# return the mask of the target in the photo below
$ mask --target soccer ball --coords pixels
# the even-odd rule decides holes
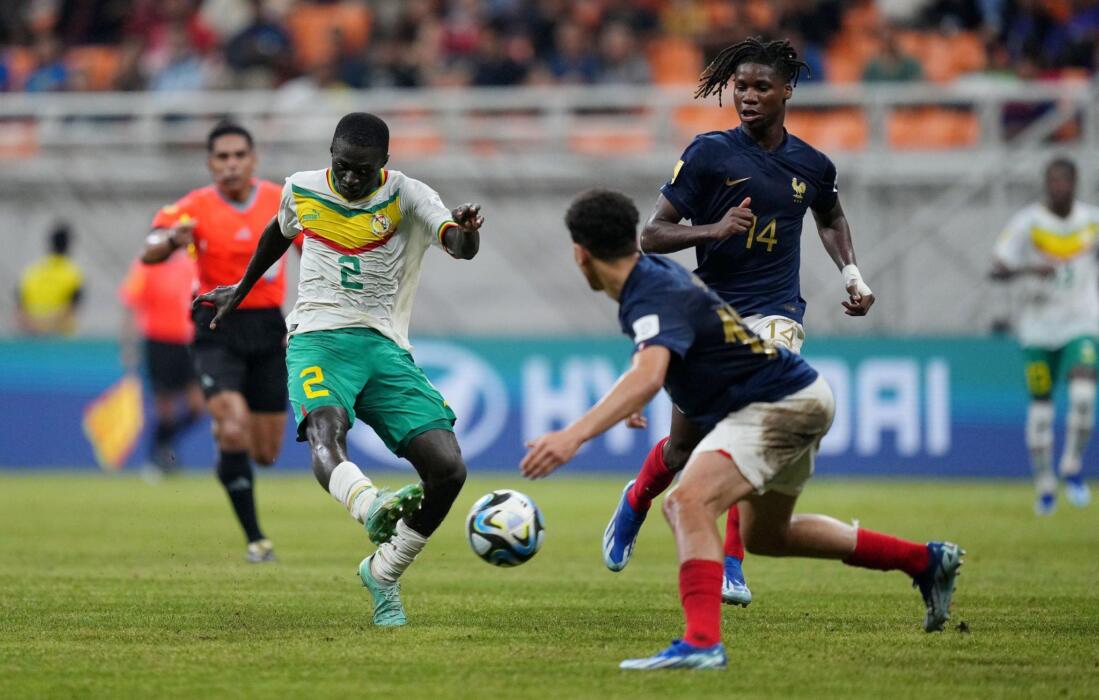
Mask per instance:
[[[474,552],[485,561],[496,566],[509,567],[516,566],[529,560],[540,550],[544,537],[544,527],[541,512],[529,497],[515,490],[501,489],[485,495],[476,501],[468,514],[466,524],[468,541]]]

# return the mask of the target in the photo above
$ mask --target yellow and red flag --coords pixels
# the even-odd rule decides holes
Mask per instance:
[[[93,449],[97,462],[104,470],[115,471],[120,470],[135,447],[142,431],[144,420],[141,380],[134,375],[128,374],[110,387],[86,407],[83,414],[83,430]]]

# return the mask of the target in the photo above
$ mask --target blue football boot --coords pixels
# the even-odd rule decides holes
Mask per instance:
[[[603,538],[603,559],[607,568],[616,572],[625,568],[631,557],[639,530],[648,512],[637,512],[630,506],[627,494],[637,480],[631,480],[626,484],[615,512],[605,530]]]
[[[1086,483],[1079,474],[1065,478],[1065,490],[1067,500],[1074,506],[1080,508],[1086,507],[1090,504],[1091,498],[1090,490]]]
[[[918,587],[926,606],[926,614],[924,622],[925,632],[941,631],[949,617],[949,610],[955,588],[955,580],[964,561],[961,557],[966,553],[958,545],[946,542],[929,542],[927,546],[931,560],[926,570],[913,579],[913,586]]]
[[[724,572],[722,588],[722,603],[747,607],[752,601],[752,593],[746,584],[742,568],[742,561],[732,556],[726,555],[724,561]]]
[[[724,646],[720,642],[709,647],[698,647],[681,640],[674,640],[668,648],[651,657],[646,658],[628,659],[620,663],[619,668],[629,670],[695,669],[724,669],[727,664],[727,658]]]

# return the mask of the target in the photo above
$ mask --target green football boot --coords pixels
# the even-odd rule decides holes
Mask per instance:
[[[361,562],[359,568],[359,576],[362,583],[372,594],[374,605],[373,622],[376,626],[385,627],[395,627],[407,624],[407,617],[400,598],[400,581],[389,584],[378,580],[370,572],[370,566],[373,554]]]
[[[394,535],[396,524],[401,518],[414,512],[418,509],[423,497],[423,487],[419,484],[409,484],[394,492],[387,489],[380,489],[364,520],[364,526],[370,540],[376,545],[380,545],[390,540]]]

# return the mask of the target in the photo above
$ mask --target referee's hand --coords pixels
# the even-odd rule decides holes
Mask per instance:
[[[209,305],[214,307],[216,312],[209,324],[209,330],[216,330],[218,325],[222,318],[236,308],[241,301],[237,297],[238,285],[231,285],[227,286],[219,286],[212,290],[196,297],[191,306],[196,311],[201,305]]]

